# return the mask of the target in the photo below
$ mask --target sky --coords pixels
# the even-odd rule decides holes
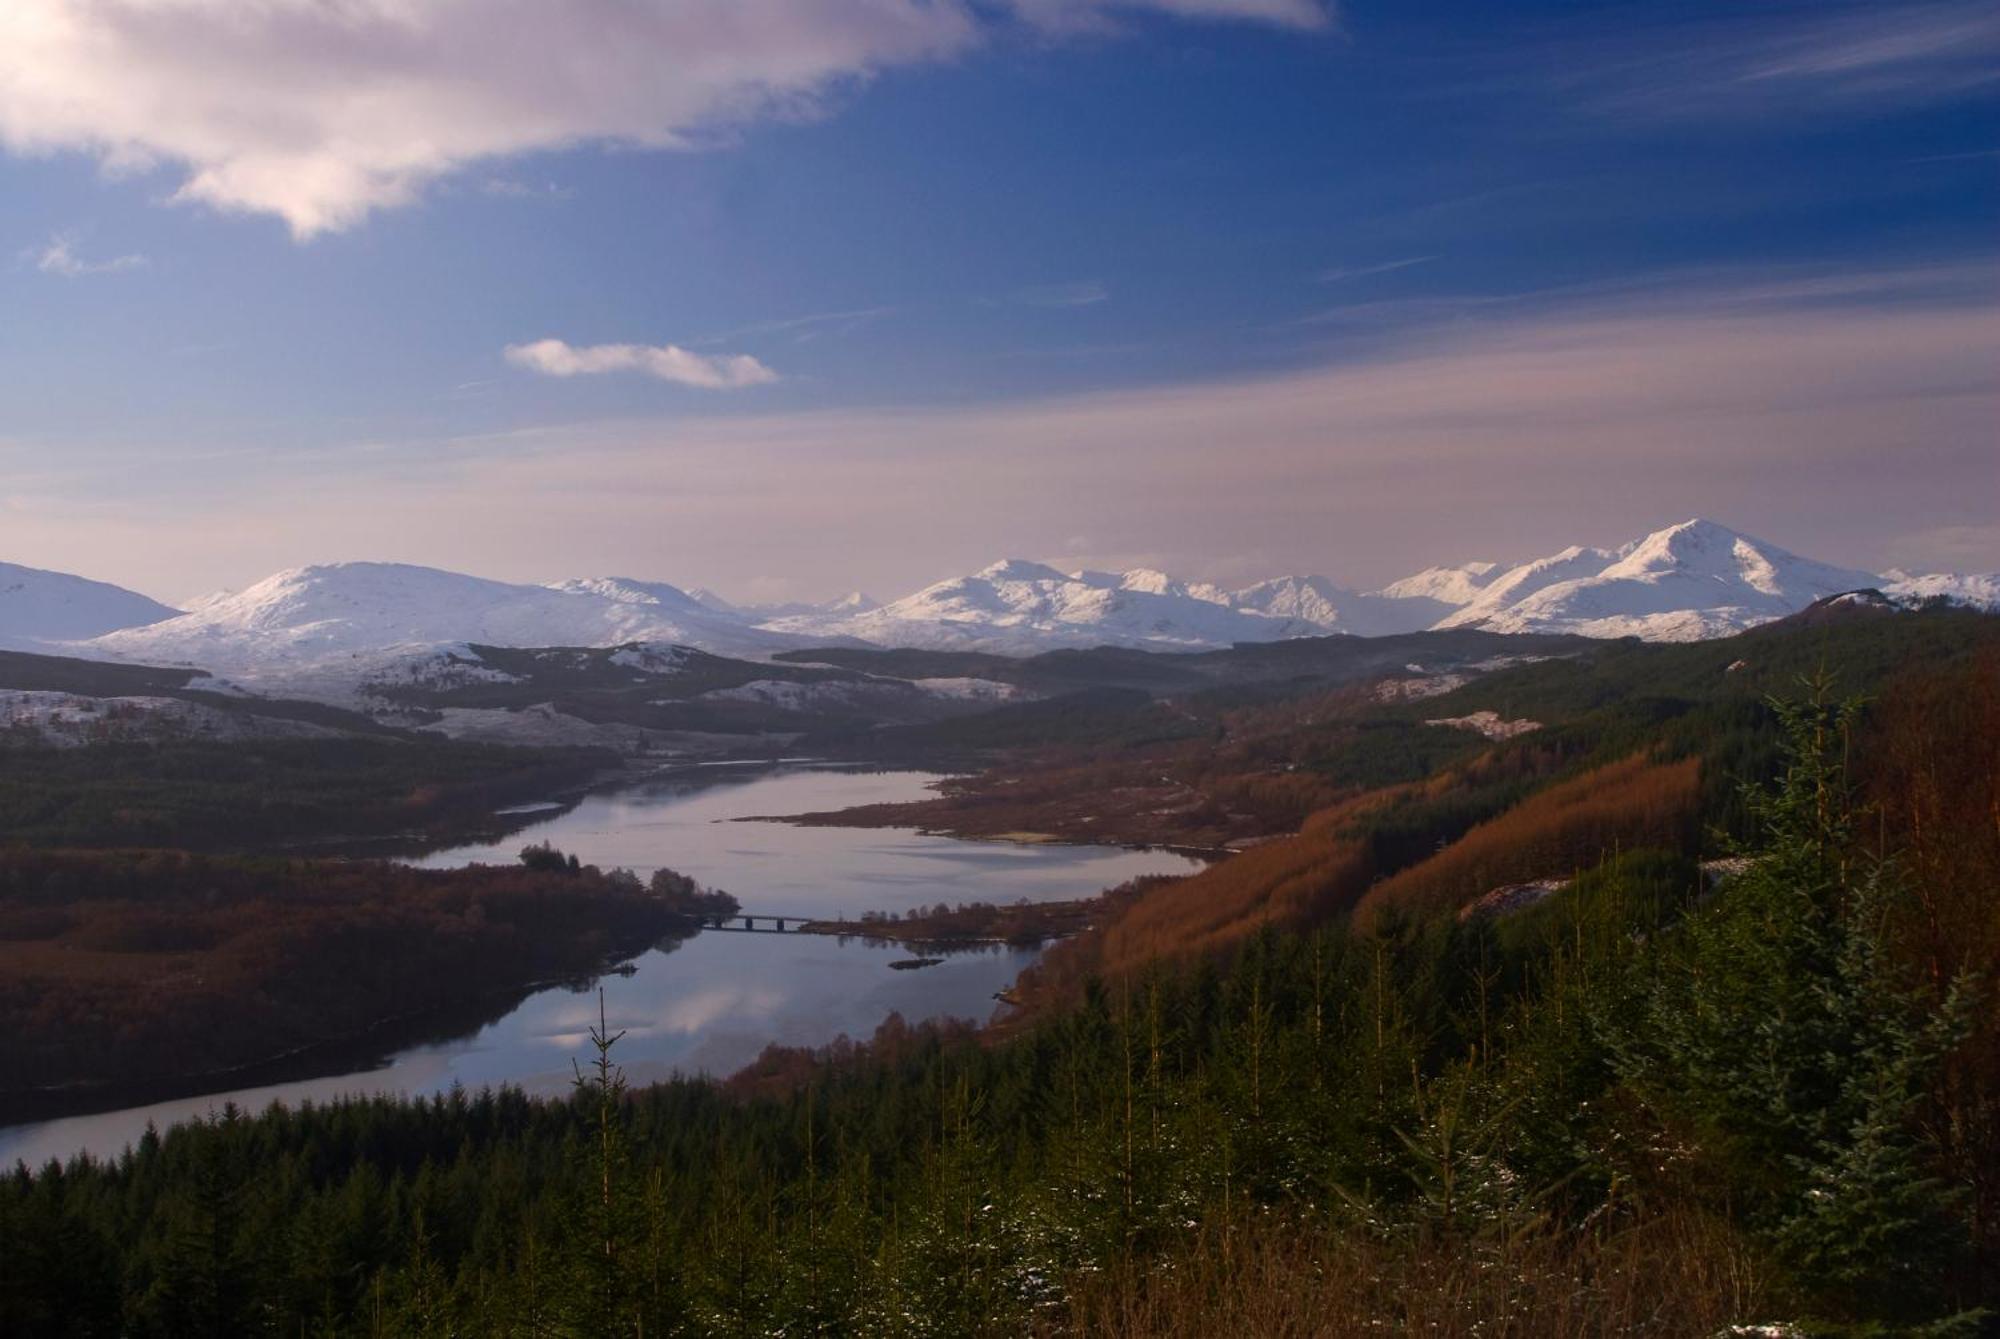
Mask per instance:
[[[2000,569],[2000,21],[1991,0],[1626,3],[1439,0],[11,0],[0,8],[0,559],[108,579],[172,602],[312,561],[395,559],[526,581],[608,573],[714,588],[737,599],[820,599],[857,587],[888,598],[1009,556],[1236,582],[1307,571],[1365,588],[1435,563],[1532,558],[1572,543],[1613,544],[1700,514],[1830,563],[1918,571]]]

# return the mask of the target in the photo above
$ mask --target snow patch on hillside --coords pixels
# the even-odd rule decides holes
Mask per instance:
[[[187,740],[234,742],[255,739],[310,739],[338,737],[342,732],[310,723],[221,710],[205,704],[158,696],[93,697],[61,692],[26,690],[0,690],[0,745],[75,748],[108,743],[156,743]]]

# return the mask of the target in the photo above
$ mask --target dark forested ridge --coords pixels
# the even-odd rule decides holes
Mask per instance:
[[[108,744],[76,749],[0,749],[0,832],[7,840],[45,846],[158,847],[237,851],[317,845],[501,835],[509,824],[495,809],[579,789],[621,764],[617,756],[589,749],[532,749],[425,738],[342,738],[229,743],[198,741]]]
[[[520,866],[427,871],[388,863],[216,857],[169,851],[41,851],[0,849],[0,1120],[35,1111],[64,1090],[152,1091],[359,1036],[394,1020],[421,1020],[445,1007],[485,1001],[554,977],[587,977],[614,959],[691,930],[705,907],[697,890],[644,886],[628,873],[567,865],[558,854],[531,847]]]
[[[241,1114],[151,1137],[123,1160],[18,1170],[1,1187],[0,1327],[24,1334],[1208,1334],[1707,1335],[1782,1321],[1795,1334],[1984,1334],[2000,1302],[2000,651],[1993,620],[1929,613],[1865,621],[1827,617],[1692,647],[1603,646],[1583,656],[1502,670],[1423,701],[1316,682],[1178,699],[1197,724],[1126,759],[1114,733],[1069,739],[1055,758],[1068,795],[1140,766],[1229,812],[1267,813],[1267,837],[1204,872],[1114,901],[1101,924],[1050,952],[1003,1030],[886,1025],[869,1045],[769,1053],[733,1081],[623,1089],[615,1042],[566,1103],[498,1093]],[[1480,711],[1540,727],[1506,739],[1424,722]]]

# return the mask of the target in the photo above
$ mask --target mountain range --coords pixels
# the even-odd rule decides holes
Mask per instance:
[[[1691,519],[1614,549],[1574,547],[1511,567],[1486,562],[1432,568],[1372,591],[1355,591],[1318,576],[1283,576],[1233,591],[1151,570],[1066,572],[1030,560],[1010,559],[881,605],[857,593],[823,605],[750,606],[660,582],[610,576],[521,585],[403,564],[355,562],[287,569],[240,591],[212,594],[178,611],[134,592],[68,575],[0,563],[0,648],[152,663],[197,665],[245,681],[323,676],[352,679],[383,663],[457,646],[602,646],[665,642],[748,659],[816,646],[855,645],[1028,654],[1059,648],[1101,646],[1184,651],[1327,634],[1382,635],[1445,627],[1686,641],[1718,636],[1789,614],[1831,595],[1872,587],[1903,603],[1935,598],[2000,609],[2000,575],[1879,575],[1812,561],[1713,522]]]

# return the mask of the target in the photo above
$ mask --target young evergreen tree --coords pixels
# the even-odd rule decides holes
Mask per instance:
[[[578,1144],[575,1197],[569,1224],[571,1276],[567,1300],[568,1328],[578,1336],[636,1335],[641,1328],[637,1315],[638,1285],[642,1276],[641,1225],[644,1217],[627,1141],[624,1105],[627,1083],[622,1069],[611,1058],[612,1049],[624,1034],[609,1031],[602,988],[599,990],[600,1019],[588,1034],[595,1056],[587,1073],[579,1067],[574,1078],[575,1102],[583,1116],[588,1138]]]
[[[1945,1053],[1964,1032],[1964,991],[1937,1000],[1903,978],[1887,950],[1886,919],[1905,892],[1891,867],[1869,865],[1855,853],[1845,757],[1857,704],[1835,703],[1821,678],[1800,703],[1773,703],[1786,737],[1785,772],[1774,789],[1745,796],[1763,834],[1751,863],[1673,936],[1658,961],[1638,1028],[1622,1040],[1627,1073],[1640,1093],[1672,1121],[1688,1123],[1807,1290],[1860,1313],[1909,1316],[1933,1306],[1952,1253],[1952,1192],[1932,1174],[1936,1161],[1914,1116]]]

